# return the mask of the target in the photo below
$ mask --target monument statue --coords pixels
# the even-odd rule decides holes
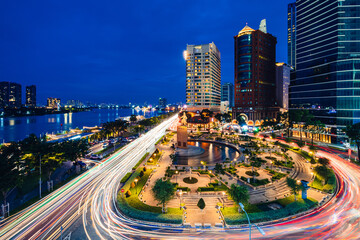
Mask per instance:
[[[186,126],[187,126],[187,117],[185,112],[184,112],[181,118],[181,125]]]

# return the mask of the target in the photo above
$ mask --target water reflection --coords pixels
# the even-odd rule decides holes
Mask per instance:
[[[74,113],[68,113],[52,115],[29,116],[10,118],[0,118],[0,142],[5,138],[5,142],[16,141],[21,140],[33,133],[39,136],[40,134],[44,135],[46,132],[53,133],[51,132],[67,131],[73,128],[87,126],[98,126],[102,123],[109,121],[113,121],[117,118],[122,117],[129,116],[136,111],[132,109],[93,109],[93,110],[84,112]],[[147,117],[156,115],[158,114],[151,111],[145,113]],[[144,113],[138,113],[142,115]]]
[[[178,157],[178,161],[177,164],[180,165],[188,165],[197,167],[201,167],[201,161],[203,161],[207,163],[207,165],[214,165],[218,163],[225,161],[227,157],[231,160],[233,160],[239,156],[239,155],[235,149],[219,144],[205,142],[201,142],[195,141],[197,142],[190,141],[187,145],[197,146],[202,148],[206,151],[202,154],[197,156],[187,157]]]

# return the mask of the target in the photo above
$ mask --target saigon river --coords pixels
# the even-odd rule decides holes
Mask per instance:
[[[102,123],[113,121],[120,117],[130,116],[131,114],[144,115],[142,111],[137,112],[133,109],[117,109],[93,109],[89,111],[72,113],[66,113],[34,116],[12,117],[0,118],[0,143],[5,142],[18,141],[23,139],[33,133],[39,136],[48,133],[56,133],[67,130],[78,128],[98,126]],[[158,115],[156,111],[150,111],[145,114],[146,118]]]

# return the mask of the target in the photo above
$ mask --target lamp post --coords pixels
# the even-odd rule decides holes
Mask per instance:
[[[181,208],[181,197],[183,193],[181,189],[179,192],[180,200],[180,210]]]
[[[177,180],[178,171],[174,172],[176,173],[175,177],[176,175],[176,183],[178,183]]]
[[[135,179],[134,181],[135,183],[136,193],[137,195],[137,185],[138,179]]]
[[[42,191],[41,186],[42,182],[41,177],[41,156],[40,154],[39,162],[40,166],[39,171],[40,169],[39,173],[40,171],[39,182],[39,194],[40,200],[42,198],[41,193]]]
[[[224,199],[225,195],[225,194],[224,190],[222,193],[223,197],[222,196],[223,205],[223,209],[225,209]]]
[[[243,204],[239,202],[239,206],[242,210],[243,211],[244,211],[248,220],[249,228],[249,240],[251,240],[251,226],[252,226],[248,215],[244,208],[244,205]],[[254,225],[263,236],[265,235],[265,233],[258,225],[254,224]]]
[[[209,186],[211,184],[212,172],[211,170],[209,171],[210,175],[209,173],[210,179]]]

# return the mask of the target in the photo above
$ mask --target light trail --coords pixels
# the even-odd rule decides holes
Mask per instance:
[[[31,206],[11,217],[0,225],[0,239],[56,239],[60,237],[60,227],[64,227],[64,232],[76,229],[72,224],[81,222],[82,226],[76,231],[84,231],[83,238],[94,239],[141,239],[145,238],[162,239],[179,239],[183,238],[190,239],[248,239],[248,229],[246,225],[240,228],[199,230],[195,229],[186,229],[176,225],[159,225],[129,218],[117,210],[117,196],[121,179],[155,143],[158,139],[164,135],[166,129],[176,126],[177,116],[173,116],[142,136],[126,146],[114,155]],[[359,239],[360,211],[360,202],[358,198],[360,191],[360,167],[345,160],[336,155],[322,151],[318,151],[317,155],[329,158],[332,166],[337,175],[340,185],[337,195],[327,203],[314,211],[293,218],[260,225],[266,233],[265,237],[261,236],[255,229],[252,233],[253,239]]]

